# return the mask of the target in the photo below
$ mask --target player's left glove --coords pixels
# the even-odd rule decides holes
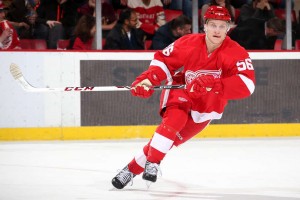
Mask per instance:
[[[217,94],[220,93],[223,87],[222,86],[221,80],[219,78],[215,78],[211,75],[205,75],[197,77],[188,85],[186,89],[188,93],[188,95],[192,98],[198,98],[202,96],[208,94],[206,93],[211,91]]]
[[[211,91],[215,93],[216,94],[223,95],[223,85],[220,78],[216,78],[215,81],[214,85]]]

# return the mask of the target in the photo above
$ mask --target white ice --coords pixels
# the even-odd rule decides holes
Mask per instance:
[[[118,169],[122,169],[142,148],[146,144],[146,140],[94,141],[68,141],[46,142],[0,142],[0,200],[120,200],[186,200],[190,199],[209,200],[289,200],[300,199],[300,138],[259,138],[257,139],[208,139],[192,140],[177,148],[173,148],[167,155],[161,164],[162,176],[147,189],[145,181],[139,176],[135,177],[132,186],[128,185],[122,190],[114,189],[110,181],[116,174]]]

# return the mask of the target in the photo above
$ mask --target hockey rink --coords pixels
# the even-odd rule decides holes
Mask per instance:
[[[300,199],[300,137],[293,138],[268,138],[246,139],[208,139],[192,140],[177,148],[173,148],[161,164],[162,176],[148,189],[145,182],[140,176],[135,177],[132,187],[128,185],[124,190],[112,189],[111,180],[116,174],[118,169],[122,169],[145,144],[147,140],[91,141],[20,142],[0,142],[0,200],[142,200],[186,200],[190,199],[209,200],[289,200]]]

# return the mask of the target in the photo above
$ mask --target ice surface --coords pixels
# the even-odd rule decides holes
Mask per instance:
[[[162,176],[148,188],[140,176],[135,177],[132,186],[128,186],[121,190],[114,189],[110,181],[116,174],[118,169],[122,169],[147,142],[146,140],[94,141],[68,141],[46,142],[0,142],[0,200],[116,200],[168,200],[186,200],[190,199],[211,200],[289,200],[300,199],[300,138],[261,138],[257,139],[210,139],[192,140],[177,148],[172,149],[161,164]]]

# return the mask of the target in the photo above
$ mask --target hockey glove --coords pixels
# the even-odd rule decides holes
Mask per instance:
[[[213,92],[216,94],[223,95],[223,85],[220,78],[216,78],[215,81],[214,85],[212,89],[212,93]]]
[[[147,70],[149,71],[146,71],[136,78],[136,80],[132,83],[131,88],[131,92],[133,96],[137,96],[143,98],[147,98],[151,96],[154,92],[154,90],[150,87],[153,85],[159,85],[160,83],[160,82],[156,75],[153,71]]]
[[[150,79],[145,79],[141,81],[137,80],[132,83],[131,88],[131,92],[133,96],[135,96],[143,98],[147,98],[151,96],[154,92],[154,90],[149,87],[153,85],[152,84],[149,80]]]
[[[218,86],[220,83],[220,79],[218,78],[215,79],[212,75],[205,75],[197,77],[187,86],[186,90],[191,98],[198,98],[202,96],[208,94],[206,93],[212,90],[215,92],[219,92],[220,88],[221,87],[219,85],[217,90],[214,90],[215,83],[218,82],[219,82]]]

